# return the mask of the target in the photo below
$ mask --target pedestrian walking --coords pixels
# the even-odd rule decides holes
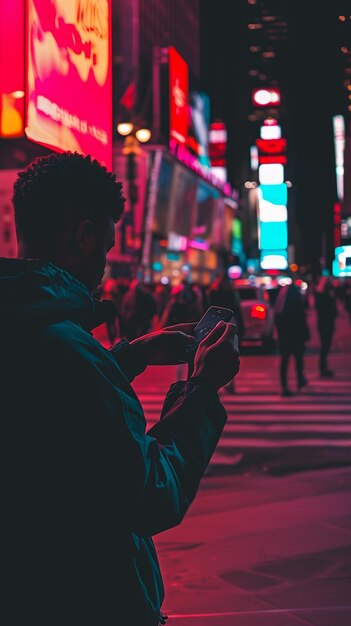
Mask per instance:
[[[98,162],[77,153],[65,152],[40,158],[19,173],[14,185],[13,199],[18,245],[18,259],[0,259],[0,322],[2,369],[0,386],[1,404],[1,560],[0,623],[6,626],[34,625],[106,625],[157,626],[165,621],[161,610],[165,591],[152,536],[179,524],[191,504],[226,422],[226,413],[217,391],[240,370],[233,325],[222,322],[199,344],[190,379],[173,384],[165,399],[161,420],[146,432],[145,414],[130,382],[149,365],[174,365],[183,359],[188,345],[194,341],[191,324],[153,332],[130,342],[125,338],[107,350],[91,335],[97,319],[100,324],[106,304],[93,297],[105,271],[107,251],[114,245],[115,223],[122,217],[124,202],[121,183]]]
[[[335,322],[337,314],[336,291],[330,276],[320,276],[317,281],[314,293],[315,299],[315,306],[317,314],[317,324],[320,342],[319,353],[319,372],[320,376],[329,378],[333,376],[334,372],[328,367],[328,359],[331,347],[335,329]]]
[[[290,358],[294,358],[295,364],[298,390],[307,385],[307,380],[304,373],[304,359],[305,343],[309,340],[310,336],[309,329],[307,323],[304,303],[299,289],[294,283],[281,287],[275,303],[275,322],[277,330],[280,355],[280,377],[281,391],[283,396],[293,396],[294,394],[288,384],[288,370]]]

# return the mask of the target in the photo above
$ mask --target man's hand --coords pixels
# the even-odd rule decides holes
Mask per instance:
[[[238,338],[236,334],[236,325],[221,321],[216,326],[200,343],[195,356],[192,378],[202,379],[217,390],[229,382],[239,372],[240,362],[238,344]]]
[[[137,358],[142,358],[146,365],[170,365],[184,363],[186,347],[195,341],[192,332],[197,322],[193,322],[166,327],[165,328],[139,337],[130,343],[136,349]]]

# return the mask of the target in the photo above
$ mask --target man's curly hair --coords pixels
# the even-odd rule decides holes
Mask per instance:
[[[96,160],[78,153],[67,151],[38,158],[28,165],[26,169],[19,173],[13,188],[13,202],[17,235],[29,242],[51,241],[62,232],[72,223],[78,224],[80,220],[91,219],[95,225],[103,224],[107,216],[111,216],[116,224],[123,212],[125,199],[122,195],[122,184],[116,181],[116,177]]]

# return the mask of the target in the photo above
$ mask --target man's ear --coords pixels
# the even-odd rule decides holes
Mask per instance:
[[[77,251],[82,252],[85,250],[90,248],[95,236],[95,232],[91,220],[85,219],[80,222],[76,228],[75,236],[74,240],[75,242],[75,246]]]

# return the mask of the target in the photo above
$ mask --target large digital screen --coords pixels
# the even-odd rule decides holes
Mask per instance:
[[[347,245],[335,248],[335,257],[333,261],[332,268],[333,275],[336,277],[351,277],[351,245]]]
[[[270,270],[274,269],[285,270],[288,268],[288,262],[287,249],[283,250],[260,250],[260,263],[261,269]]]
[[[196,203],[196,214],[192,234],[192,239],[199,241],[206,241],[210,239],[215,215],[215,207],[219,195],[218,191],[204,182],[200,181],[197,192]]]
[[[190,122],[187,141],[188,147],[195,155],[201,164],[207,167],[211,166],[209,155],[209,135],[210,113],[210,102],[208,94],[193,91],[190,94],[189,111],[190,109]]]
[[[193,221],[198,183],[198,178],[189,170],[176,162],[174,168],[169,198],[168,232],[168,236],[172,233],[188,238],[190,234]]]
[[[16,137],[24,134],[24,57],[24,0],[0,0],[0,137]]]
[[[186,143],[188,132],[188,103],[189,97],[188,88],[188,66],[185,60],[182,58],[174,47],[169,47],[169,76],[170,120],[170,126],[169,130],[170,134],[170,141],[182,145]]]
[[[219,193],[215,202],[214,215],[212,229],[211,238],[211,242],[215,247],[219,249],[223,249],[226,243],[225,234],[226,234],[225,229],[226,225],[225,216],[225,206],[223,197]]]
[[[153,226],[153,232],[161,236],[165,237],[167,236],[168,222],[168,213],[169,197],[174,166],[173,166],[172,162],[162,157],[157,185],[157,191],[155,203],[155,210]]]
[[[27,120],[26,135],[31,140],[57,150],[69,150],[93,156],[111,170],[112,166],[112,89],[111,66],[111,0],[27,0]]]
[[[243,251],[242,228],[242,221],[238,218],[234,218],[232,225],[232,246],[231,248],[232,254],[240,257],[242,255]]]
[[[232,207],[227,205],[223,196],[218,193],[218,195],[214,193],[212,197],[214,206],[212,225],[211,234],[209,240],[210,246],[218,250],[234,253],[232,249],[233,241],[233,232],[235,219]],[[198,226],[200,216],[198,215],[196,221]],[[200,238],[200,233],[198,233],[196,237]],[[208,214],[209,219],[211,220],[211,214]],[[241,237],[240,237],[240,243],[242,246]],[[209,227],[207,231],[210,229],[210,224]]]
[[[287,248],[288,244],[288,238],[287,223],[286,221],[276,222],[267,222],[259,221],[259,248],[266,251],[267,250]]]

